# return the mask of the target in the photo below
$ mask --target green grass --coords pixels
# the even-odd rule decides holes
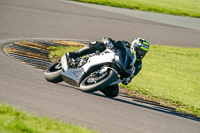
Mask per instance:
[[[81,46],[67,46],[57,47],[52,46],[48,47],[49,52],[50,51],[49,55],[49,59],[53,62],[60,58],[61,56],[62,58],[62,55],[68,52],[77,50],[83,47]]]
[[[174,105],[179,106],[178,110],[181,111],[194,114],[200,117],[200,58],[200,48],[188,48],[168,46],[151,45],[150,50],[146,56],[143,61],[143,67],[141,71],[132,81],[128,86],[120,86],[125,87],[129,90],[133,92],[138,92],[153,98],[156,99],[161,99],[169,101]],[[78,49],[81,47],[73,47],[71,46],[69,47],[53,48],[54,50],[50,52],[49,57],[55,57],[59,56],[60,57],[65,53],[69,51],[73,51]]]
[[[20,110],[4,104],[0,104],[0,133],[94,133],[96,132],[79,126],[77,126],[70,124],[66,124],[62,122],[48,118],[49,117],[38,117],[32,114],[29,114],[25,112]]]
[[[152,45],[149,52],[143,61],[143,68],[141,72],[133,80],[127,87],[129,90],[141,92],[144,94],[154,97],[169,100],[178,105],[183,105],[187,109],[200,117],[200,60],[199,62],[200,56],[200,48],[185,48],[168,46],[164,46]]]
[[[126,8],[140,10],[154,12],[169,14],[185,16],[198,17],[200,17],[200,1],[198,0],[73,0],[76,1],[86,2],[90,3],[99,4],[105,5],[118,7],[122,8]]]

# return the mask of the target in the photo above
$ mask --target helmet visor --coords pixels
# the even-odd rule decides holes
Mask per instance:
[[[139,55],[139,59],[142,59],[146,54],[148,52],[142,49],[138,49],[137,52],[138,57]]]

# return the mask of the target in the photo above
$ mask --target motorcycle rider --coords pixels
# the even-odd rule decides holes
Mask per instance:
[[[91,42],[86,46],[74,52],[68,52],[67,55],[70,58],[75,58],[79,57],[96,52],[103,52],[107,47],[111,49],[115,47],[116,47],[123,50],[124,49],[130,49],[131,53],[132,54],[128,56],[131,58],[134,58],[130,64],[131,67],[127,69],[130,69],[131,73],[129,76],[129,77],[123,79],[122,83],[125,85],[128,85],[131,81],[133,77],[137,75],[140,71],[142,67],[142,60],[148,51],[149,49],[149,43],[145,40],[141,38],[136,38],[132,41],[131,45],[128,41],[121,40],[123,41],[116,41],[110,38],[105,37],[101,40],[103,41],[95,41]],[[136,59],[135,57],[136,55]]]

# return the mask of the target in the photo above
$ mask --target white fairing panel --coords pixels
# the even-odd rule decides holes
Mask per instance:
[[[68,67],[67,62],[67,55],[65,53],[61,58],[62,70],[67,71]]]
[[[103,53],[99,55],[95,56],[89,58],[87,62],[82,68],[83,68],[85,72],[89,71],[87,70],[94,66],[100,64],[108,63],[112,63],[115,55],[115,53],[113,52],[109,53]]]

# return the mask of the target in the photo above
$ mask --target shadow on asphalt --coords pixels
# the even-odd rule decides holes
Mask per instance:
[[[152,110],[168,114],[184,118],[196,121],[200,121],[200,118],[196,117],[198,116],[193,115],[180,112],[176,111],[176,109],[174,108],[163,106],[158,103],[151,101],[146,100],[136,97],[126,95],[120,96],[113,98],[108,97],[103,94],[97,93],[93,92],[95,93],[86,93],[89,94],[101,97],[106,98],[123,103],[128,104],[135,106]],[[74,87],[66,84],[57,84],[65,87],[69,87],[74,89],[81,90],[77,87]],[[119,98],[121,97],[125,97],[129,99],[130,99],[130,101],[122,99]],[[153,107],[150,106],[154,105],[153,106]]]
[[[131,101],[124,100],[119,98],[120,97],[112,98],[107,97],[102,94],[94,93],[92,93],[90,94],[94,95],[107,98],[120,102],[133,105],[134,106],[136,106],[152,110],[160,112],[169,114],[177,116],[188,119],[198,121],[200,121],[200,117],[199,119],[197,116],[189,114],[183,113],[176,111],[176,109],[174,108],[163,106],[158,103],[154,102],[141,99],[142,98],[132,97],[133,96],[127,97],[131,99]],[[148,106],[149,105],[155,105],[152,107]],[[144,102],[146,104],[148,104],[147,106],[145,105],[144,106]],[[138,103],[135,103],[136,102]]]

